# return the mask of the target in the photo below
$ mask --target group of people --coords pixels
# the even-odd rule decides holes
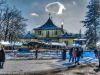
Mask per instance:
[[[70,59],[69,57],[69,62],[73,62],[79,64],[79,61],[82,56],[83,58],[82,54],[83,56],[83,48],[81,47],[72,47],[69,51]]]
[[[3,45],[0,44],[0,69],[2,69],[5,61],[5,54]]]

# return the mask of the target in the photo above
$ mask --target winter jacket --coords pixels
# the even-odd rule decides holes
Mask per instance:
[[[0,62],[5,62],[5,53],[3,49],[1,49],[0,52]]]

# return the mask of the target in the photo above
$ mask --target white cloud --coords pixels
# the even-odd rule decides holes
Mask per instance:
[[[63,12],[66,8],[65,7],[62,3],[58,2],[54,2],[47,4],[45,8],[46,12],[55,13],[58,15],[63,14]],[[55,6],[58,5],[59,7],[58,11],[56,13],[54,8],[54,11],[50,11],[52,10],[48,9],[50,6],[53,10],[52,6],[55,5]]]
[[[38,14],[33,12],[32,14],[31,12],[31,16],[36,17],[40,15]]]
[[[74,1],[71,3],[74,5],[76,5],[76,2]]]

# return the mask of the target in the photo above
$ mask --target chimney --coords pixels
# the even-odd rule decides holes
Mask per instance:
[[[63,25],[64,23],[62,21],[61,26],[62,30],[63,29]]]

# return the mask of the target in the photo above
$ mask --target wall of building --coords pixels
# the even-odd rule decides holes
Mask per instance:
[[[35,30],[35,36],[38,37],[59,37],[63,35],[62,31],[60,30]]]
[[[59,39],[59,42],[63,43],[61,42],[65,42],[69,45],[66,46],[71,47],[72,47],[73,41],[73,39],[71,38],[67,38],[69,39]]]
[[[23,43],[32,42],[37,42],[39,40],[37,39],[20,39],[19,41]]]

